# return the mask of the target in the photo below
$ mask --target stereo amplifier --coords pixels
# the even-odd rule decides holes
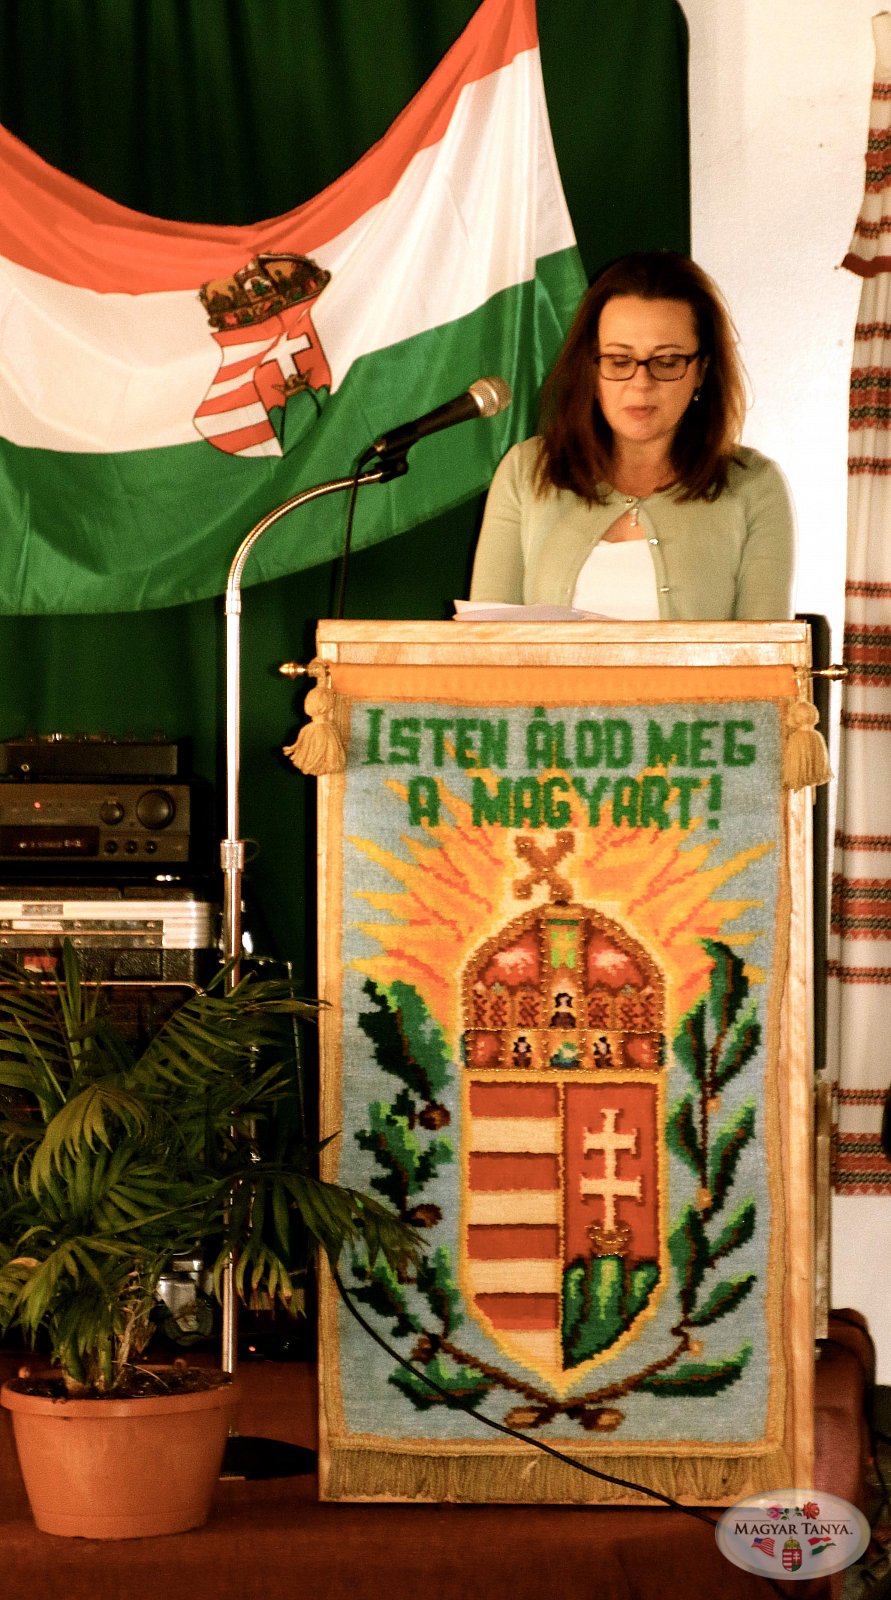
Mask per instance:
[[[184,867],[192,861],[192,835],[195,792],[193,784],[107,779],[96,781],[0,781],[0,864],[20,863],[26,870],[102,871],[110,875],[155,872]]]

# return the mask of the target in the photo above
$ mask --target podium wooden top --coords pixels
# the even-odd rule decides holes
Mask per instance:
[[[789,664],[798,669],[808,669],[811,658],[809,624],[801,620],[774,622],[489,622],[393,620],[321,620],[317,626],[317,654],[331,662],[479,664],[510,663],[517,665],[571,664],[740,666]]]

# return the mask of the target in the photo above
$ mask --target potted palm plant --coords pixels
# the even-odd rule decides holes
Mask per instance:
[[[315,1005],[294,999],[286,983],[249,974],[228,989],[225,974],[187,999],[136,1047],[105,1013],[102,987],[83,983],[75,951],[66,944],[61,978],[51,985],[0,959],[0,1333],[14,1329],[49,1353],[48,1373],[23,1372],[3,1387],[35,1520],[45,1531],[101,1537],[180,1531],[206,1519],[238,1390],[223,1374],[184,1366],[151,1367],[142,1358],[154,1330],[159,1280],[173,1258],[201,1251],[217,1291],[231,1262],[236,1294],[299,1314],[309,1257],[318,1246],[334,1261],[348,1241],[360,1240],[400,1271],[414,1254],[416,1240],[395,1216],[372,1197],[319,1180],[314,1171],[318,1146],[305,1134],[294,1084],[293,1018],[313,1015]],[[186,1471],[200,1462],[197,1485],[185,1484]],[[152,1488],[161,1490],[161,1507],[148,1504]],[[146,1468],[142,1483],[126,1475],[138,1466]],[[55,1478],[59,1466],[72,1481],[66,1487]]]

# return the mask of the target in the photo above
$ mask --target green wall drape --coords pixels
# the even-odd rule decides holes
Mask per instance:
[[[7,0],[0,12],[0,121],[55,166],[136,210],[177,219],[237,224],[280,214],[322,189],[383,133],[475,11],[478,0],[151,0]],[[686,26],[677,0],[538,0],[541,52],[555,147],[588,275],[630,248],[689,248]],[[220,813],[224,797],[222,601],[103,617],[0,618],[0,738],[53,731],[191,737],[196,773],[215,781]],[[241,832],[254,856],[245,875],[246,921],[262,950],[290,958],[308,989],[314,978],[312,788],[280,755],[299,722],[301,697],[277,672],[278,662],[310,657],[315,620],[332,611],[336,573],[327,566],[248,591],[243,616]],[[481,505],[474,503],[352,559],[347,590],[347,616],[440,618],[466,589]]]

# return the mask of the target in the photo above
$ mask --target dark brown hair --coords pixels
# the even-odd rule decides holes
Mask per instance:
[[[551,487],[570,490],[590,504],[604,502],[612,452],[612,434],[597,399],[597,370],[592,358],[596,353],[600,315],[608,300],[620,295],[680,301],[691,306],[702,358],[707,358],[697,403],[687,407],[672,444],[671,457],[681,500],[714,499],[726,486],[728,465],[739,442],[746,409],[743,372],[736,350],[735,330],[722,295],[710,277],[690,259],[671,250],[633,253],[612,263],[598,277],[584,296],[558,361],[542,390],[541,447],[534,477],[539,492]]]

